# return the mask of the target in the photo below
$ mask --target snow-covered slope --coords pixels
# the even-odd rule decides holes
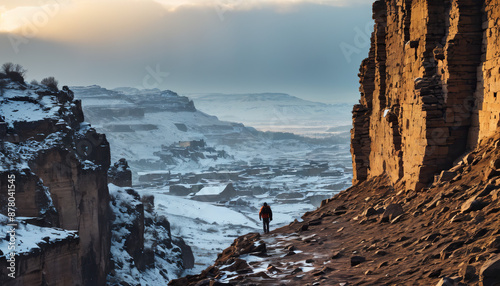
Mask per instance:
[[[204,112],[215,115],[222,120],[240,122],[264,131],[292,132],[293,133],[311,136],[327,136],[335,133],[328,130],[332,127],[343,126],[348,126],[347,131],[351,125],[351,114],[352,106],[348,104],[328,104],[304,100],[287,94],[277,93],[261,93],[259,94],[191,94],[186,96],[193,99],[197,108]]]

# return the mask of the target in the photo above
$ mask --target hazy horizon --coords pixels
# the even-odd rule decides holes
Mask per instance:
[[[170,89],[180,94],[213,93],[237,94],[254,93],[286,93],[306,100],[328,103],[355,103],[359,98],[357,74],[361,60],[368,56],[369,37],[373,24],[371,17],[371,0],[348,1],[294,0],[255,0],[251,1],[207,0],[163,1],[69,0],[23,1],[5,0],[0,6],[0,44],[2,51],[0,62],[12,62],[22,64],[28,71],[27,80],[54,76],[63,85],[99,85],[106,88],[128,87]]]

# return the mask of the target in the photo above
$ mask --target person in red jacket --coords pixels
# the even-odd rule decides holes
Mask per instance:
[[[260,210],[259,215],[259,219],[263,221],[263,225],[264,233],[269,233],[269,224],[271,220],[272,222],[272,211],[270,207],[267,203],[264,203]]]

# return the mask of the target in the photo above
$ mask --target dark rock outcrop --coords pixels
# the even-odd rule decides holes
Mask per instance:
[[[500,280],[500,257],[496,256],[485,263],[480,270],[480,280],[481,286],[492,286],[497,285]]]
[[[43,284],[56,285],[69,280],[75,285],[105,285],[109,268],[110,234],[109,199],[107,181],[110,153],[106,137],[83,123],[83,115],[80,101],[72,101],[72,93],[68,90],[56,92],[37,86],[29,86],[10,82],[4,90],[1,105],[7,129],[1,140],[0,155],[1,159],[0,212],[7,216],[7,189],[6,178],[10,175],[15,175],[16,196],[16,217],[31,217],[29,223],[45,227],[56,227],[61,229],[78,231],[79,237],[76,243],[72,240],[62,240],[55,249],[53,245],[42,245],[39,252],[32,250],[26,253],[18,253],[18,279],[10,279],[4,274],[5,257],[0,257],[1,285],[39,285]],[[54,256],[48,255],[54,251]]]
[[[111,198],[112,220],[112,239],[111,258],[113,267],[108,278],[108,285],[123,285],[120,283],[127,283],[131,284],[141,283],[140,277],[128,275],[135,272],[147,277],[144,281],[152,281],[156,283],[166,283],[170,280],[177,277],[183,270],[194,266],[194,258],[191,248],[180,238],[172,236],[168,220],[162,216],[158,216],[154,210],[154,196],[141,196],[131,188],[123,188],[110,184],[109,186]],[[156,275],[159,271],[161,276]]]
[[[121,158],[120,160],[113,165],[112,165],[108,171],[108,182],[120,187],[132,187],[132,173],[130,169],[127,161],[125,158]]]

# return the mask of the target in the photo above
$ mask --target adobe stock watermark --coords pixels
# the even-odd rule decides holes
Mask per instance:
[[[16,230],[17,226],[16,217],[16,200],[15,196],[16,192],[16,176],[13,174],[9,174],[7,177],[7,209],[8,221],[7,226],[9,226],[9,230],[7,231],[6,236],[9,237],[8,241],[8,251],[10,251],[6,254],[7,260],[7,267],[8,273],[7,275],[11,278],[16,278]]]
[[[170,73],[162,71],[160,64],[158,63],[154,68],[148,65],[145,69],[147,73],[146,74],[143,78],[142,83],[142,88],[145,89],[152,89],[157,88],[167,79],[170,74]]]
[[[373,30],[373,26],[374,26],[373,22],[367,22],[365,25],[364,30],[357,26],[353,28],[353,38],[351,43],[343,42],[339,43],[339,47],[348,63],[352,63],[352,56],[364,52],[366,48],[370,47],[371,41],[371,34]]]
[[[51,19],[55,17],[60,13],[62,5],[71,3],[72,0],[45,0],[40,2],[40,8],[29,17],[24,17],[20,19],[22,26],[20,29],[20,33],[10,33],[8,37],[11,44],[13,50],[17,55],[21,50],[21,46],[29,43],[31,39],[36,37],[36,36],[43,27],[47,26]]]
[[[225,21],[225,14],[229,11],[234,10],[234,6],[241,4],[242,2],[238,0],[218,0],[215,5],[215,10],[221,22]]]

